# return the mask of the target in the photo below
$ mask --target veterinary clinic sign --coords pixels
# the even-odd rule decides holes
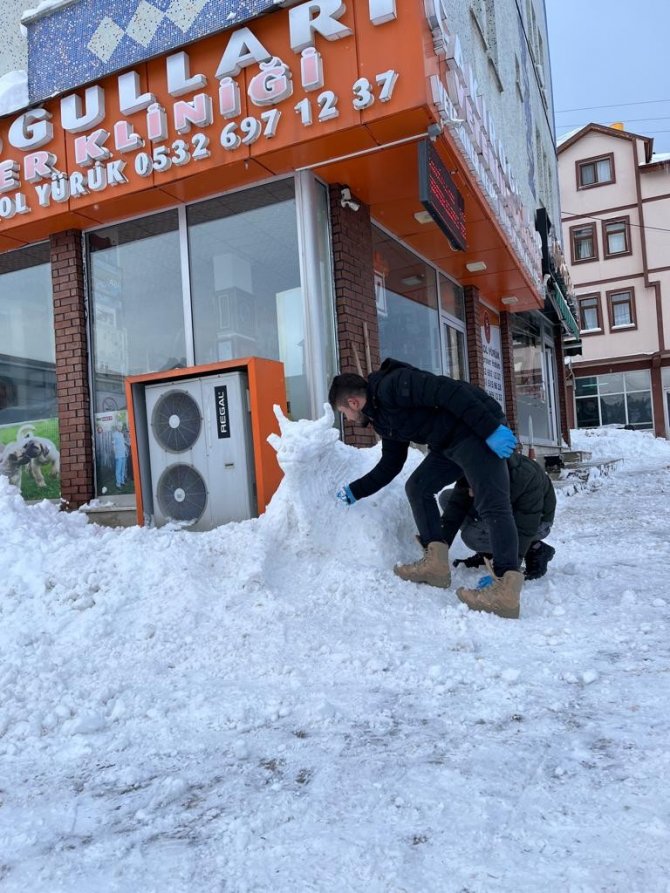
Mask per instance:
[[[23,15],[22,22],[27,29],[30,79],[30,100],[33,104],[75,89],[80,85],[100,81],[110,74],[130,68],[213,34],[226,31],[285,8],[298,5],[302,0],[77,0],[52,0],[46,5],[34,3],[37,8]],[[371,17],[378,21],[395,13],[395,3],[373,0],[368,4]],[[339,3],[310,4],[326,13],[335,11]],[[58,52],[51,52],[52,47],[58,47]]]
[[[210,38],[207,42],[147,63],[146,70],[133,70],[19,115],[0,130],[0,223],[68,203],[70,210],[95,204],[104,193],[121,194],[221,164],[230,158],[244,159],[280,145],[289,146],[331,130],[360,123],[360,114],[392,102],[399,74],[392,62],[360,78],[354,49],[342,59],[332,48],[354,37],[354,17],[339,0],[283,4],[290,7],[283,15],[266,16],[247,26]],[[366,6],[367,28],[383,27],[397,19],[395,0],[369,0]]]

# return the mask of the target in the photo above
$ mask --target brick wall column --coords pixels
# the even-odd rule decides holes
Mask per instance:
[[[518,411],[514,377],[513,342],[511,323],[511,315],[507,312],[502,312],[500,316],[501,346],[506,414],[509,426],[518,435]]]
[[[94,496],[94,476],[88,369],[87,324],[85,306],[84,271],[81,233],[72,230],[59,233],[51,237],[51,265],[54,312],[57,400],[58,404],[61,462],[61,495],[68,509],[75,509],[87,502]]]
[[[340,201],[341,185],[332,185],[330,189],[330,203],[338,347],[340,362],[340,372],[355,372],[365,376],[380,365],[379,335],[374,287],[372,233],[369,208],[361,202],[358,212],[342,207]],[[376,442],[374,432],[345,423],[344,442],[358,446],[370,446]],[[371,369],[368,369],[367,358],[369,352]]]
[[[466,334],[466,341],[470,381],[473,384],[484,388],[484,359],[481,333],[482,319],[482,311],[479,296],[479,290],[473,286],[464,287]]]

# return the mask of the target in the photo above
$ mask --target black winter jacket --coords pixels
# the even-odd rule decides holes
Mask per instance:
[[[363,411],[382,440],[382,455],[378,464],[366,475],[350,484],[351,493],[358,499],[371,495],[387,485],[401,470],[406,460],[410,442],[428,445],[431,450],[441,451],[473,433],[485,441],[504,421],[503,412],[499,404],[483,390],[467,382],[432,374],[390,358],[385,360],[378,371],[368,377],[367,398]]]
[[[556,497],[552,481],[538,463],[519,453],[515,453],[507,460],[510,476],[510,494],[513,513],[519,537],[519,556],[523,558],[534,539],[541,521],[553,525],[556,507]],[[452,490],[442,516],[442,526],[445,540],[450,546],[466,519],[473,521],[478,520],[473,498],[469,494],[469,484],[465,478],[460,478]]]

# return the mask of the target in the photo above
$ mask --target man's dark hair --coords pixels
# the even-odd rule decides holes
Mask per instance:
[[[330,388],[328,398],[331,406],[335,411],[338,406],[343,404],[349,397],[356,396],[365,396],[367,392],[367,381],[361,376],[354,373],[344,373],[334,377]]]

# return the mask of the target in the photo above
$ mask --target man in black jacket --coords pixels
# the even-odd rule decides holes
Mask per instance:
[[[525,560],[525,579],[532,580],[540,578],[546,573],[548,562],[554,557],[555,549],[542,541],[549,534],[555,517],[556,497],[552,481],[538,463],[516,451],[507,461],[510,478],[510,498],[519,541],[519,561]],[[442,527],[444,539],[450,547],[459,529],[464,544],[474,550],[475,554],[465,559],[458,559],[454,564],[462,563],[469,567],[479,567],[492,555],[487,526],[477,512],[472,488],[465,478],[460,478],[452,489],[443,491],[438,498],[442,511]]]
[[[410,443],[427,444],[428,455],[407,480],[406,489],[424,552],[423,558],[415,563],[395,566],[394,572],[403,579],[448,588],[451,584],[448,544],[444,540],[436,494],[465,474],[473,488],[477,510],[488,526],[493,558],[493,573],[482,587],[474,590],[460,588],[456,594],[472,609],[490,612],[504,617],[517,618],[523,577],[519,570],[518,538],[511,507],[509,475],[505,460],[515,450],[516,438],[507,426],[500,405],[482,390],[466,382],[432,374],[392,359],[386,359],[379,370],[366,379],[354,374],[337,375],[333,380],[329,394],[329,403],[352,423],[363,425],[371,424],[382,439],[382,456],[376,467],[363,477],[341,488],[336,496],[348,505],[375,493],[390,482],[401,470],[407,457]]]

